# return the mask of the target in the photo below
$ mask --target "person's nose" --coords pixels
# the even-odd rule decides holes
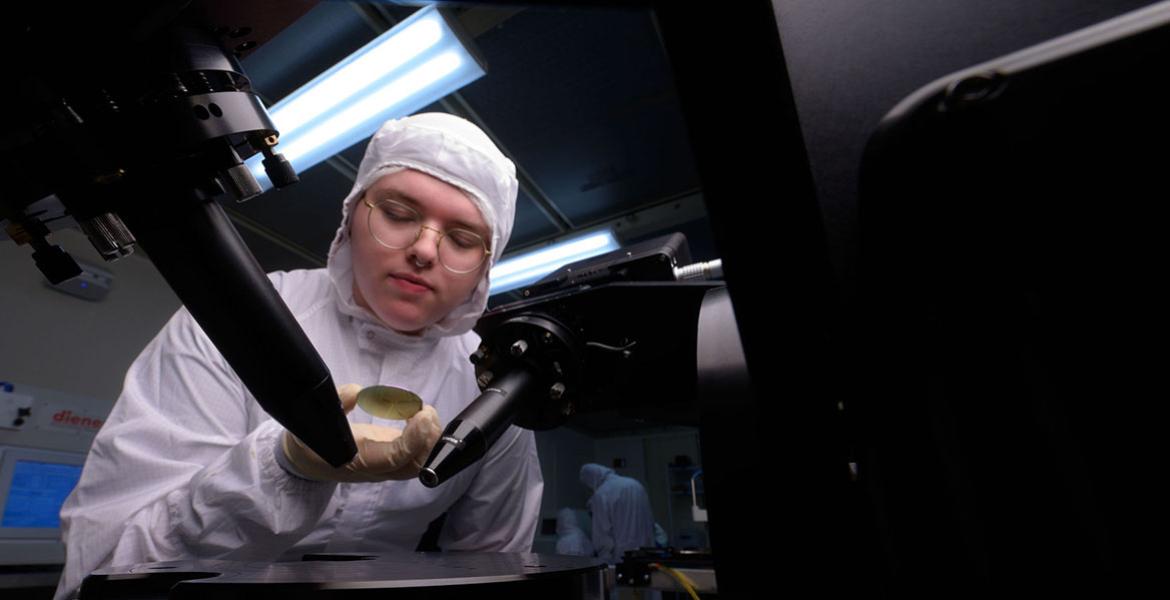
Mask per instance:
[[[415,242],[409,249],[410,258],[416,266],[424,266],[433,265],[437,261],[438,245],[441,236],[441,232],[434,228],[422,224],[419,235]]]

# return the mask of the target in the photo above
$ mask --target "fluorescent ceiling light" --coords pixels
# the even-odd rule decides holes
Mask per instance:
[[[530,285],[564,265],[610,252],[620,247],[611,231],[606,230],[577,238],[564,241],[551,246],[510,258],[497,263],[491,270],[491,279],[490,294],[500,293]]]
[[[306,162],[304,157],[313,156],[316,164],[336,152],[327,152],[338,131],[352,131],[379,115],[388,107],[396,106],[458,69],[463,60],[456,52],[446,52],[362,98],[311,129],[299,131],[292,141],[287,143],[283,153],[291,163]],[[356,139],[361,139],[376,131],[376,126],[373,130],[366,132]],[[325,154],[318,160],[315,156]],[[341,148],[349,147],[350,143]]]
[[[486,71],[436,7],[421,9],[267,110],[281,135],[276,150],[284,155],[299,173],[371,135],[387,120],[408,115],[457,90],[484,75]],[[256,155],[246,162],[265,190],[272,187],[261,165],[262,156]]]

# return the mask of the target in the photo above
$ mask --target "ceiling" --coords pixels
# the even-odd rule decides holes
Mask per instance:
[[[612,225],[621,243],[632,243],[674,231],[686,233],[694,260],[717,259],[703,208],[699,183],[666,56],[660,44],[652,14],[645,10],[578,8],[505,8],[466,6],[449,9],[486,62],[487,75],[422,110],[456,113],[479,124],[517,165],[520,187],[514,231],[503,258],[599,225]],[[368,138],[324,162],[301,173],[301,183],[239,204],[225,206],[265,270],[321,267],[340,219],[340,203],[349,191]],[[246,57],[243,62],[254,89],[271,105],[418,9],[388,3],[322,2],[285,30]],[[504,295],[493,299],[493,306],[514,298]]]

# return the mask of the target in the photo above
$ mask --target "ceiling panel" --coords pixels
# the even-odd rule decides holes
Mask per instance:
[[[247,56],[242,62],[254,88],[265,98],[273,102],[282,98],[375,38],[377,34],[349,2],[321,2],[289,27]]]
[[[489,75],[467,86],[461,94],[491,128],[549,198],[578,228],[699,187],[670,73],[649,12],[575,9],[554,11],[529,9],[477,37],[476,43],[488,61]]]

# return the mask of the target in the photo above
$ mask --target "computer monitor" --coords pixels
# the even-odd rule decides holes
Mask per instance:
[[[60,539],[59,511],[64,501],[78,482],[85,458],[85,454],[8,446],[0,446],[0,565],[33,564],[47,564],[63,562],[64,554]]]

